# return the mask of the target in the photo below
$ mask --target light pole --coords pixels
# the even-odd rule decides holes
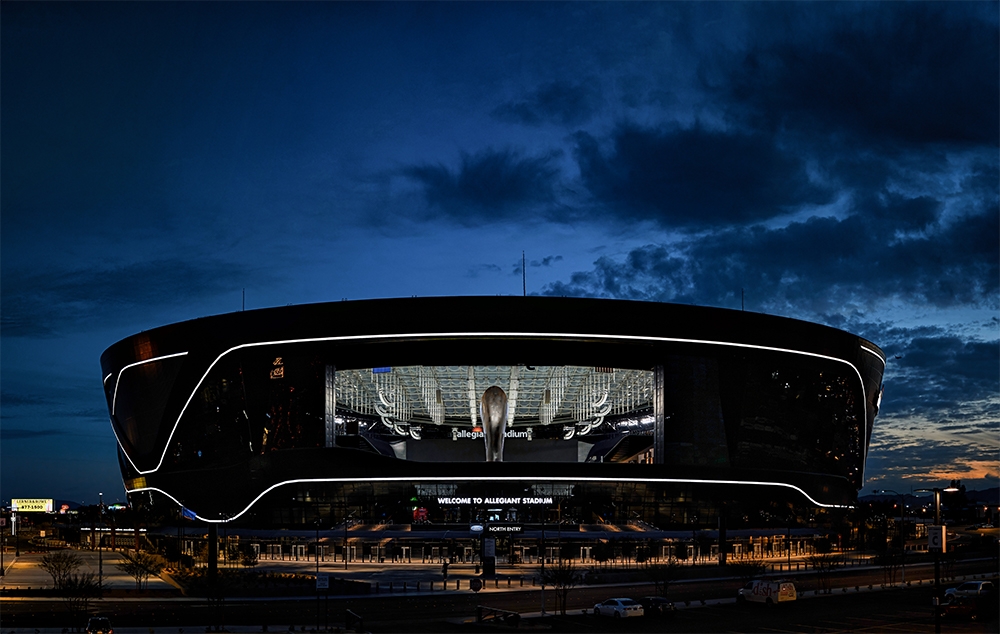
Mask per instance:
[[[547,510],[547,506],[542,508],[542,521],[541,544],[541,572],[540,576],[541,586],[541,613],[544,618],[545,615],[545,553],[545,523]]]
[[[344,533],[343,542],[344,570],[348,570],[348,519],[354,515],[353,512],[348,515],[346,512],[347,508],[345,505]]]
[[[102,536],[101,529],[103,526],[103,495],[102,491],[99,495],[99,514],[98,541],[99,563],[99,592],[103,593],[103,573]]]
[[[941,597],[940,590],[940,556],[941,548],[934,550],[935,578],[934,601],[935,631],[936,634],[940,634],[941,630],[941,626],[940,619],[941,615],[940,610]],[[960,490],[954,486],[945,488],[917,489],[914,492],[931,492],[934,494],[935,506],[935,522],[936,530],[940,530],[941,525],[940,514],[940,497],[942,492],[954,492]],[[945,542],[942,542],[942,546],[946,548]]]
[[[902,553],[902,583],[904,587],[906,583],[905,578],[906,544],[906,535],[905,510],[905,501],[903,495],[893,490],[882,489],[873,491],[876,494],[881,493],[891,493],[899,496],[901,505],[900,510],[901,537]]]
[[[315,552],[316,568],[316,631],[318,632],[320,628],[320,594],[319,590],[320,566],[320,543],[319,538],[320,520],[318,517],[315,521],[316,533],[316,548]]]

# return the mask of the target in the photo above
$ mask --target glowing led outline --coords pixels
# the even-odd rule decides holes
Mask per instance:
[[[122,444],[115,428],[114,419],[114,413],[115,409],[117,392],[122,374],[129,368],[151,362],[179,356],[183,356],[188,354],[188,352],[180,352],[140,361],[124,366],[119,372],[116,380],[111,411],[110,423],[117,442],[126,458],[133,467],[137,468]],[[112,372],[104,380],[105,384],[107,380],[114,373]],[[161,456],[161,465],[163,459]]]
[[[120,382],[121,377],[126,370],[132,367],[152,362],[174,357],[187,355],[189,352],[180,352],[135,362],[125,366],[119,371],[118,376],[116,380],[111,411],[112,417],[115,413],[115,409],[117,392]]]
[[[880,355],[875,351],[869,348],[863,344],[859,344],[862,349],[867,352],[875,356],[882,362],[884,369],[886,365],[886,361],[884,357]]]
[[[369,477],[347,478],[317,478],[288,480],[272,485],[256,497],[240,513],[224,519],[208,519],[194,513],[197,519],[210,523],[224,523],[238,519],[263,497],[276,488],[289,484],[337,482],[341,483],[364,482],[452,482],[459,481],[470,482],[519,481],[546,482],[622,482],[622,478],[600,477],[595,476],[575,477],[558,476],[550,477],[506,476],[484,478],[466,477],[431,476],[427,477]],[[825,508],[853,508],[849,505],[825,504],[816,500],[799,487],[788,483],[778,482],[732,480],[712,480],[669,478],[628,478],[627,482],[664,483],[727,484],[783,487],[792,489],[800,493],[815,505]],[[166,496],[183,508],[188,508],[175,497],[163,490],[156,487],[143,487],[126,491],[130,493],[156,491]]]
[[[867,404],[864,381],[857,367],[845,360],[816,353],[760,345],[718,341],[634,335],[576,334],[566,333],[483,332],[482,332],[446,332],[442,333],[414,333],[367,335],[352,335],[271,341],[241,344],[230,348],[217,356],[209,366],[186,401],[168,438],[158,464],[151,470],[143,471],[137,467],[123,447],[123,452],[131,465],[140,476],[156,472],[161,468],[174,434],[184,413],[203,382],[214,366],[221,358],[238,349],[274,345],[377,339],[387,340],[409,338],[493,337],[542,338],[585,338],[613,340],[629,340],[730,346],[804,355],[846,364],[854,370],[859,379],[863,395],[862,403]],[[867,429],[867,408],[865,404],[865,422],[861,429],[862,442]],[[867,459],[867,443],[863,443],[865,450],[862,475],[863,480]],[[878,357],[874,352],[862,345],[861,347]],[[175,356],[187,354],[186,352],[167,356]]]

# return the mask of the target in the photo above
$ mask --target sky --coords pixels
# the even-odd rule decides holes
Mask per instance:
[[[84,502],[125,499],[102,387],[99,356],[112,342],[163,324],[241,309],[244,289],[246,308],[382,297],[522,294],[522,250],[528,294],[617,298],[736,308],[759,312],[824,323],[870,339],[888,354],[884,397],[871,442],[864,487],[903,491],[960,479],[970,490],[997,486],[1000,469],[1000,7],[997,2],[735,3],[3,3],[0,16],[0,498],[47,497]]]

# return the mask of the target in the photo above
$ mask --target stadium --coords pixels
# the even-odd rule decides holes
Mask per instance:
[[[569,526],[627,526],[664,530],[716,524],[727,505],[790,503],[820,510],[850,507],[863,484],[866,455],[882,392],[883,352],[869,341],[827,326],[757,313],[674,304],[570,298],[496,296],[362,300],[262,309],[202,318],[145,331],[113,344],[101,356],[103,383],[126,491],[132,503],[173,506],[191,520],[234,527],[309,529],[313,524],[352,521],[402,527],[415,536],[486,526],[489,532],[518,532],[547,521]]]

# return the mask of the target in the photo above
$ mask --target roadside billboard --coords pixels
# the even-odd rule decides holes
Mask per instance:
[[[53,513],[53,499],[11,499],[11,507],[12,511],[23,513],[26,512],[38,512]]]

